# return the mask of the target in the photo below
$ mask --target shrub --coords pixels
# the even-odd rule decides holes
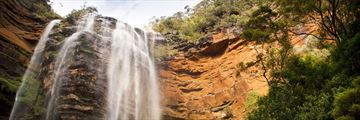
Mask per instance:
[[[177,54],[177,50],[173,49],[173,46],[165,44],[165,45],[160,44],[162,45],[158,45],[155,47],[154,54],[155,60],[159,61],[167,59],[176,55]]]
[[[335,99],[334,106],[335,106],[332,112],[332,116],[337,119],[349,119],[351,120],[360,119],[360,77],[358,77],[353,80],[353,84],[354,88],[349,88],[347,89],[343,92],[336,94]]]

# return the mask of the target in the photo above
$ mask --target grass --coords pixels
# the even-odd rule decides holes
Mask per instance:
[[[260,95],[259,93],[255,91],[251,91],[248,95],[245,103],[245,111],[250,111],[254,109],[255,107],[256,109],[256,103],[260,96]]]

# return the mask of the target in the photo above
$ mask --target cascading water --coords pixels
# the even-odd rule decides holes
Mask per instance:
[[[153,120],[156,119],[160,119],[160,111],[158,90],[155,72],[155,67],[151,58],[149,49],[148,44],[148,40],[147,35],[140,31],[136,31],[132,28],[123,23],[119,22],[116,24],[116,28],[113,32],[111,48],[111,52],[109,64],[107,73],[108,75],[108,103],[109,111],[107,116],[109,120],[128,119],[149,119]]]
[[[36,92],[30,90],[35,90],[28,87],[36,87],[34,86],[29,85],[34,82],[34,78],[39,70],[40,70],[39,66],[42,61],[42,57],[44,52],[45,45],[46,43],[49,39],[48,37],[52,29],[56,24],[60,23],[60,20],[53,20],[48,24],[43,33],[36,47],[35,47],[33,55],[32,55],[30,63],[27,69],[24,74],[22,79],[22,83],[17,93],[15,101],[10,118],[11,120],[14,119],[19,119],[16,117],[21,115],[16,115],[23,113],[22,106],[24,106],[20,103],[24,102],[22,99],[22,98],[27,97],[26,94],[26,92]]]
[[[161,114],[156,76],[155,66],[153,62],[151,49],[153,47],[155,36],[138,29],[133,28],[123,22],[118,22],[114,19],[93,14],[87,14],[77,22],[77,27],[69,27],[55,28],[59,33],[50,34],[55,25],[61,21],[55,20],[49,23],[42,36],[36,48],[30,64],[23,78],[23,82],[17,96],[11,116],[10,120],[27,119],[35,120],[40,119],[52,120],[55,119],[92,119],[121,120],[134,119],[141,120],[148,119],[155,120],[160,119]],[[74,31],[67,37],[62,37],[67,31]]]
[[[60,95],[58,95],[60,91],[59,90],[62,83],[61,78],[60,78],[63,74],[68,68],[67,63],[66,65],[65,60],[71,59],[68,57],[72,57],[68,54],[71,53],[74,49],[74,47],[79,43],[76,41],[80,35],[84,32],[92,32],[93,30],[94,23],[95,19],[95,14],[89,14],[80,20],[82,21],[80,21],[76,32],[69,37],[65,39],[61,49],[60,50],[55,62],[54,81],[51,88],[51,96],[48,104],[47,111],[46,119],[53,119],[55,118],[51,118],[57,113],[54,107],[55,105],[56,107],[56,101],[55,99]]]

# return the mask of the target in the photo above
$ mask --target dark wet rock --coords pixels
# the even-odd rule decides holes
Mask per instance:
[[[58,101],[56,109],[59,118],[64,119],[72,119],[72,118],[85,120],[90,119],[104,119],[106,111],[105,106],[106,97],[104,93],[106,93],[106,66],[106,59],[101,57],[105,54],[110,52],[100,52],[100,49],[109,48],[107,43],[98,36],[87,32],[83,32],[78,39],[79,44],[74,48],[75,50],[71,54],[75,55],[70,60],[66,61],[69,69],[65,73],[60,81],[61,81],[60,91],[60,96],[58,96]]]

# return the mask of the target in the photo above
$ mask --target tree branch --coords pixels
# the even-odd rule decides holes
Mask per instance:
[[[337,35],[334,33],[333,32],[330,27],[326,24],[325,19],[325,17],[321,9],[322,3],[322,2],[323,1],[319,0],[319,6],[320,4],[319,8],[315,8],[315,9],[318,13],[319,14],[320,14],[321,21],[321,25],[324,30],[328,32],[328,33],[336,38],[337,38]]]
[[[311,33],[309,33],[303,32],[299,33],[289,30],[289,32],[293,33],[291,34],[300,35],[308,35],[306,36],[310,35],[318,39],[323,40],[337,40],[333,38],[330,38],[320,37]]]
[[[262,55],[261,57],[260,55],[260,54],[257,49],[255,44],[254,48],[255,52],[256,50],[257,56],[260,56],[259,59],[261,64],[264,71],[263,74],[263,76],[266,80],[269,87],[270,85],[270,84],[269,80],[266,75],[267,71],[265,64],[263,61]]]

